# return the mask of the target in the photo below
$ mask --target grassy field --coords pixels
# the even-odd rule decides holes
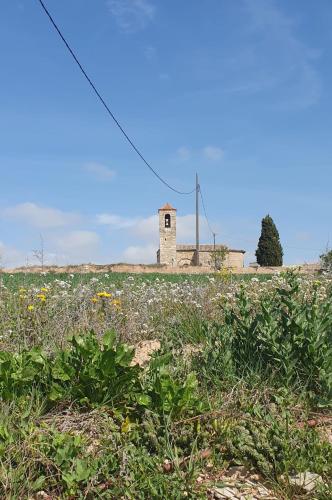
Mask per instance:
[[[332,498],[332,280],[326,277],[312,278],[292,272],[276,276],[235,278],[225,272],[209,276],[111,275],[58,275],[4,274],[0,276],[0,498],[103,498],[154,499],[219,498],[231,490],[236,498]],[[155,346],[149,361],[139,365],[133,362],[135,352],[143,346]],[[296,478],[297,473],[317,474],[313,490],[309,494]]]
[[[65,281],[69,280],[74,287],[83,284],[89,284],[93,278],[98,278],[105,286],[114,285],[121,287],[124,281],[129,278],[133,278],[135,282],[147,282],[164,281],[178,283],[189,281],[193,283],[207,283],[209,278],[214,276],[214,272],[210,275],[202,274],[171,274],[149,273],[140,274],[120,273],[116,272],[112,273],[77,273],[73,274],[63,273],[26,273],[20,272],[15,274],[3,273],[1,277],[3,284],[13,290],[23,286],[34,286],[41,287],[47,284],[51,284],[55,281],[60,280]],[[233,274],[228,277],[233,281],[251,281],[253,274],[240,274],[242,275]],[[271,275],[261,274],[257,273],[256,277],[260,280],[267,280],[271,279]]]

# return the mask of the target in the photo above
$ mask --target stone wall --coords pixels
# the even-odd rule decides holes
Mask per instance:
[[[195,250],[180,250],[181,246],[178,245],[178,249],[176,253],[177,263],[179,267],[194,265],[195,261]],[[227,255],[224,263],[225,267],[232,268],[242,268],[244,265],[244,255],[242,252],[230,251]],[[204,267],[208,267],[213,268],[213,259],[210,251],[200,250],[200,265]]]
[[[106,273],[145,273],[176,274],[212,274],[211,267],[198,266],[182,267],[177,266],[175,267],[159,265],[123,264],[96,265],[92,264],[81,264],[83,265],[63,266],[45,266],[43,271],[46,273]],[[237,267],[232,268],[232,273],[237,274],[274,274],[285,271],[290,268],[295,269],[302,273],[309,274],[316,274],[320,272],[320,264],[303,264],[298,266],[266,267],[256,269],[251,267],[247,267],[241,268]],[[10,274],[19,273],[41,273],[43,268],[36,266],[31,267],[23,267],[11,269],[2,269],[1,272]]]

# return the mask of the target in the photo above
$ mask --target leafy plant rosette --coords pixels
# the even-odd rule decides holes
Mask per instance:
[[[43,352],[38,348],[34,348],[29,351],[25,350],[20,353],[12,353],[4,351],[0,352],[0,395],[2,400],[8,400],[28,394],[34,387],[38,387],[42,390],[46,392],[51,380],[51,365],[49,360]]]
[[[49,393],[49,400],[56,401],[67,397],[80,403],[97,404],[106,404],[120,406],[127,406],[141,394],[141,385],[139,376],[141,368],[137,365],[130,366],[134,355],[134,349],[124,344],[116,344],[114,331],[109,331],[104,335],[101,347],[93,331],[87,336],[73,337],[71,341],[72,348],[68,351],[60,351],[54,360],[51,371],[52,377],[52,382]]]
[[[199,397],[198,386],[198,381],[195,372],[189,373],[184,380],[178,380],[171,370],[171,365],[172,353],[167,353],[162,355],[156,354],[150,362],[147,380],[146,384],[150,401],[149,405],[152,410],[161,415],[165,415],[175,418],[185,415],[197,414],[204,410],[204,405]]]
[[[0,351],[0,389],[2,399],[9,401],[19,397],[29,397],[33,389],[48,400],[50,406],[62,401],[71,401],[83,406],[96,405],[107,405],[119,410],[138,411],[148,408],[157,413],[175,416],[198,412],[201,406],[198,396],[198,383],[194,373],[190,373],[184,381],[179,381],[170,371],[170,355],[157,355],[150,363],[147,377],[142,377],[142,367],[132,364],[134,349],[125,344],[116,343],[115,332],[109,331],[104,336],[101,345],[93,331],[86,335],[73,337],[70,341],[70,349],[58,351],[53,358],[48,356],[37,348],[17,354]]]
[[[124,344],[115,344],[115,333],[111,331],[105,334],[100,346],[96,335],[92,332],[84,336],[78,336],[71,339],[69,349],[58,351],[54,357],[48,357],[40,350],[36,348],[16,354],[5,352],[0,352],[0,395],[3,400],[11,400],[17,397],[28,396],[34,387],[46,397],[51,404],[63,400],[70,400],[82,404],[106,404],[120,406],[125,406],[135,401],[144,401],[140,379],[140,367],[131,365],[135,350]]]

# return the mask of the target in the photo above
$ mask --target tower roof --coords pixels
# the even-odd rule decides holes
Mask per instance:
[[[163,207],[159,208],[159,211],[164,211],[177,210],[168,203],[166,203]]]

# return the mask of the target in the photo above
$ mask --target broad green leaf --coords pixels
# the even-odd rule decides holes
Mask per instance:
[[[115,343],[116,338],[116,334],[114,330],[109,330],[104,334],[103,341],[103,346],[107,349],[109,350],[113,348]]]

